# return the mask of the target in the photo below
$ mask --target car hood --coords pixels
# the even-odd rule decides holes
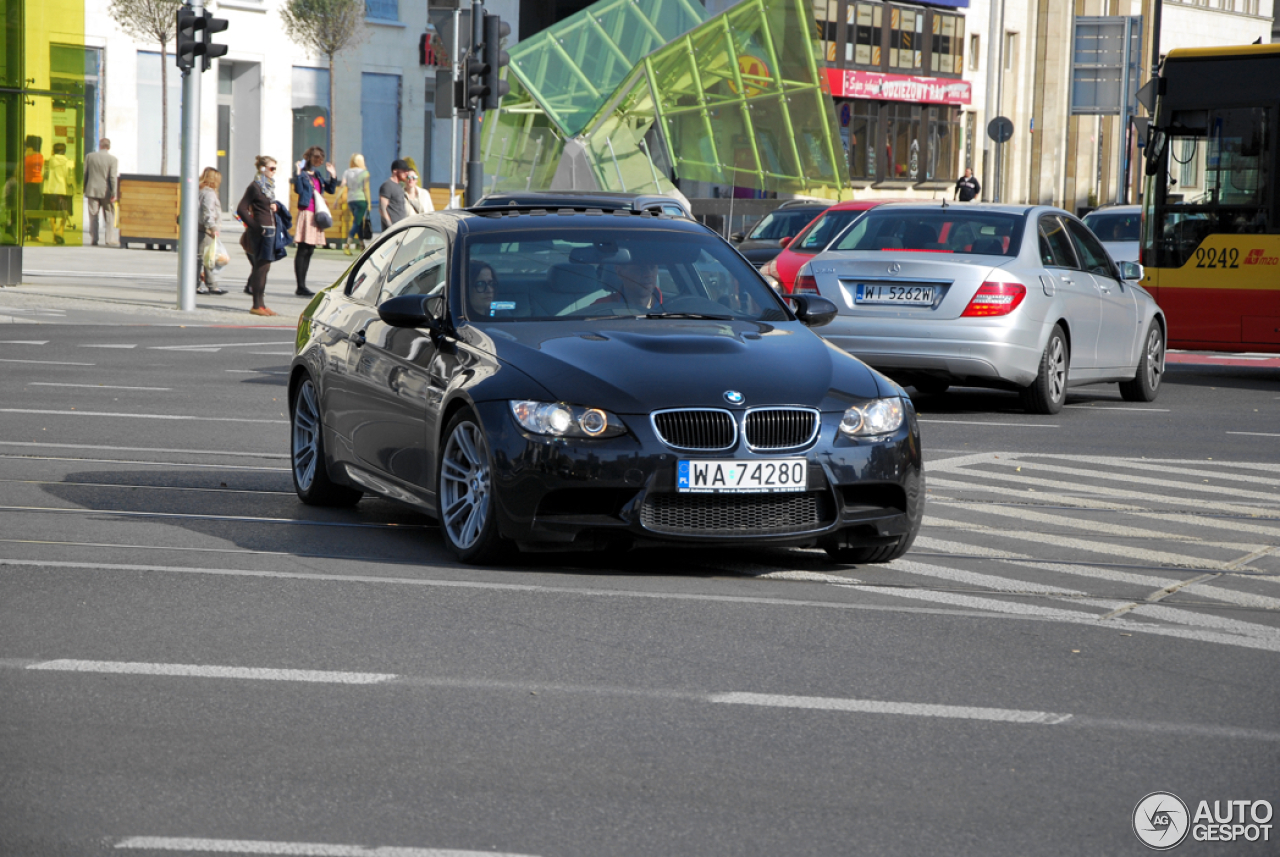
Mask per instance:
[[[851,402],[897,394],[897,387],[853,357],[826,342],[798,322],[774,323],[687,320],[622,319],[573,326],[562,322],[526,322],[478,326],[476,342],[486,341],[500,361],[517,368],[548,390],[556,399],[624,414],[644,414],[656,409],[678,407],[727,407],[726,391],[742,393],[744,406],[793,405],[817,407],[825,411],[844,411]]]

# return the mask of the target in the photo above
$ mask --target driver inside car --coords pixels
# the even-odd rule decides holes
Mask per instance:
[[[591,305],[598,306],[623,304],[628,308],[645,310],[654,308],[662,303],[661,292],[658,287],[658,265],[650,263],[632,262],[618,265],[614,270],[616,291],[597,300]]]

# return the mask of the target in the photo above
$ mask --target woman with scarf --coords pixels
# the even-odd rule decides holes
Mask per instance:
[[[298,198],[298,219],[294,237],[297,246],[295,258],[296,294],[303,297],[309,297],[315,294],[306,287],[306,278],[312,254],[316,246],[326,244],[325,231],[316,224],[315,215],[317,205],[316,200],[321,193],[335,193],[337,184],[333,163],[325,163],[325,151],[317,146],[312,146],[304,153],[303,162],[295,181]]]
[[[276,159],[260,154],[254,161],[258,174],[246,190],[237,208],[237,213],[245,227],[240,244],[247,254],[251,265],[251,271],[246,289],[253,297],[253,307],[249,313],[260,316],[274,316],[278,314],[265,306],[264,297],[267,274],[271,264],[275,234],[275,213],[277,207],[274,179],[277,168]]]

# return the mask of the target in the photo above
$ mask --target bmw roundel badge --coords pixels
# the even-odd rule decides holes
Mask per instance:
[[[724,397],[727,402],[735,405],[744,403],[744,395],[737,391],[731,390],[724,392]]]

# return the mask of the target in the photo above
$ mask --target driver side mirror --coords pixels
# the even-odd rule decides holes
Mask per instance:
[[[1121,279],[1125,281],[1141,281],[1144,276],[1144,270],[1141,264],[1130,261],[1123,261],[1118,263],[1120,275]]]
[[[744,234],[741,232],[735,232],[730,235],[730,241],[735,244],[743,243],[744,239]]]
[[[425,295],[403,295],[386,300],[378,308],[379,318],[390,326],[402,328],[427,328],[433,333],[438,333],[441,328],[441,322],[438,316],[432,313],[432,297]]]
[[[838,309],[835,303],[827,298],[818,295],[806,294],[793,294],[789,296],[797,318],[809,328],[824,326],[834,320],[838,313]]]
[[[784,249],[788,246],[792,239],[789,235],[788,237],[784,237],[779,240],[779,247]]]

